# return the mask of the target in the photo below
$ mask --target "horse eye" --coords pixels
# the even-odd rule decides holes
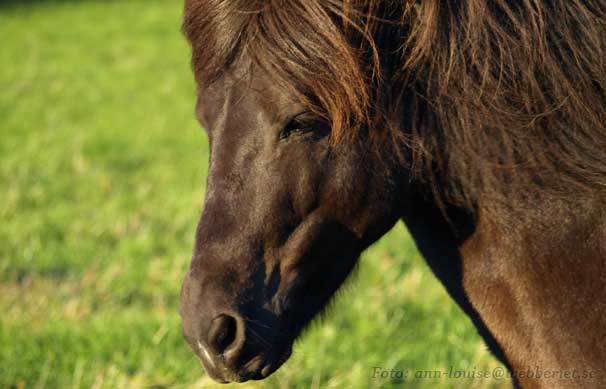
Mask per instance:
[[[292,118],[282,130],[279,137],[281,140],[285,139],[294,134],[301,134],[313,132],[317,136],[321,137],[327,134],[327,126],[316,117],[309,113],[302,113]]]

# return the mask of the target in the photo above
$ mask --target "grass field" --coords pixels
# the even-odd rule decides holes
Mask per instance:
[[[208,145],[193,116],[194,87],[188,64],[189,50],[179,32],[181,5],[179,1],[36,1],[0,0],[0,292],[0,387],[57,388],[214,387],[182,338],[177,310],[180,283],[188,265],[196,223],[203,199]],[[324,321],[315,323],[297,344],[292,359],[267,381],[243,385],[250,388],[483,387],[507,387],[507,380],[414,379],[414,371],[491,369],[500,366],[489,354],[471,324],[449,298],[422,261],[403,227],[399,226],[364,255],[360,269],[340,295]],[[373,367],[410,372],[406,381],[372,378]]]

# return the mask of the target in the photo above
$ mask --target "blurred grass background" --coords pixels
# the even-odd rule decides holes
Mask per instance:
[[[187,267],[203,198],[208,145],[194,118],[195,89],[189,67],[189,48],[179,32],[182,4],[175,0],[103,1],[0,0],[0,387],[69,388],[214,387],[182,338],[177,310],[180,283]],[[373,367],[404,370],[489,369],[500,366],[487,351],[470,322],[452,302],[421,259],[401,224],[365,254],[359,271],[340,294],[325,320],[314,324],[296,346],[292,359],[268,380],[244,385],[251,388],[482,387],[507,387],[509,382],[486,380],[408,380],[404,383],[371,378]]]

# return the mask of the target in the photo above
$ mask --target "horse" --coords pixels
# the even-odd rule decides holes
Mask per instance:
[[[197,87],[196,116],[209,137],[210,149],[207,191],[190,265],[181,289],[180,312],[184,336],[211,378],[219,382],[239,382],[267,378],[289,358],[295,339],[324,308],[355,267],[360,254],[402,219],[428,265],[460,308],[468,315],[492,353],[509,369],[514,386],[527,388],[606,387],[606,105],[606,3],[600,0],[186,0],[182,29],[192,48],[192,67]],[[535,366],[546,374],[523,374]]]

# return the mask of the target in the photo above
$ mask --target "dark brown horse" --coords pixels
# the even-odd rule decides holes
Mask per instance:
[[[223,382],[266,378],[288,359],[295,338],[324,307],[355,266],[359,254],[401,219],[405,222],[423,256],[454,299],[470,317],[492,351],[514,374],[514,384],[526,387],[606,387],[606,41],[606,3],[602,0],[187,0],[183,28],[193,47],[193,68],[199,88],[197,116],[208,133],[211,149],[207,196],[197,232],[194,255],[182,288],[181,311],[185,336],[213,379]],[[539,378],[522,374],[530,367],[552,372]]]

